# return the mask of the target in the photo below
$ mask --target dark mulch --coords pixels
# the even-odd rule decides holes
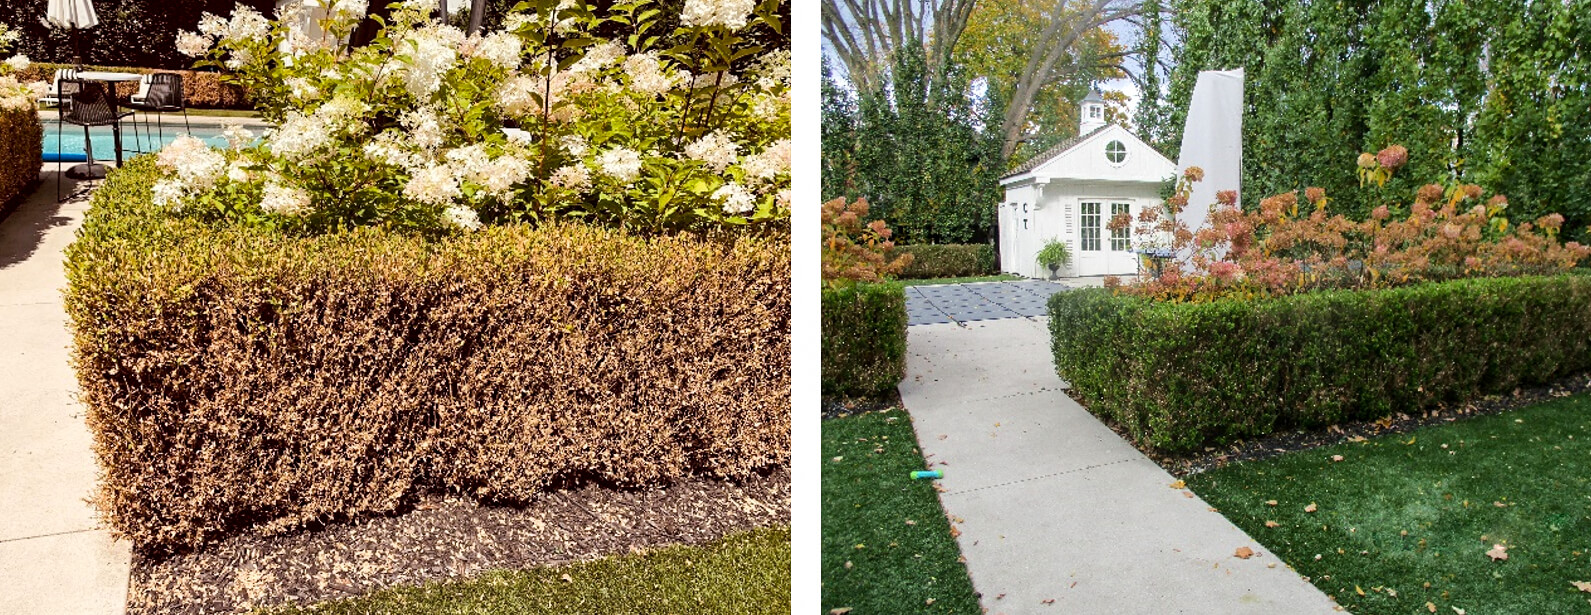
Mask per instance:
[[[1455,404],[1443,404],[1429,411],[1414,415],[1400,413],[1374,420],[1343,423],[1322,429],[1285,431],[1254,440],[1238,441],[1221,447],[1210,447],[1196,454],[1169,455],[1133,444],[1172,474],[1181,477],[1221,467],[1232,462],[1265,459],[1288,452],[1310,449],[1387,434],[1404,433],[1434,424],[1453,422],[1462,418],[1499,414],[1545,401],[1591,390],[1591,372],[1567,377],[1546,385],[1521,387],[1506,395],[1489,395],[1477,400]],[[1106,420],[1106,424],[1131,443],[1132,438],[1114,422]]]
[[[887,393],[877,397],[854,397],[834,395],[823,395],[821,399],[823,420],[880,411],[901,406],[902,404],[898,389],[892,389]]]
[[[407,514],[358,520],[314,530],[275,536],[242,535],[195,553],[157,560],[135,556],[129,590],[128,612],[133,615],[234,613],[264,606],[311,603],[354,596],[390,586],[472,576],[491,569],[511,569],[562,564],[680,544],[703,544],[737,531],[790,523],[790,475],[786,467],[767,474],[736,482],[694,478],[650,490],[622,490],[592,485],[550,494],[524,507],[487,506],[458,496],[426,496]]]

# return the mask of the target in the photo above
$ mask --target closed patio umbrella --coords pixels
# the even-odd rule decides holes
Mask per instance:
[[[59,28],[70,29],[74,47],[74,63],[81,66],[81,59],[76,31],[97,26],[99,22],[92,4],[91,0],[49,0],[45,19],[48,24]]]

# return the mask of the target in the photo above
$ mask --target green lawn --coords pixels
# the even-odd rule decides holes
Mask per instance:
[[[825,420],[822,424],[822,583],[822,610],[826,613],[833,609],[850,607],[855,615],[930,613],[978,614],[981,610],[932,482],[912,480],[909,472],[925,468],[908,415],[897,409]]]
[[[277,615],[308,613],[350,615],[560,613],[603,614],[694,614],[789,613],[791,594],[789,527],[776,527],[733,535],[701,547],[673,547],[641,556],[624,556],[553,568],[494,572],[469,580],[388,589],[357,598],[319,604],[307,609],[291,608],[256,612]]]
[[[1024,279],[1020,276],[1005,274],[989,276],[963,277],[897,280],[902,284],[906,286],[948,284],[1007,281]]]
[[[1591,396],[1580,394],[1512,412],[1239,464],[1187,478],[1188,486],[1354,614],[1458,613],[1591,613],[1591,596],[1570,583],[1591,581]],[[1505,544],[1507,560],[1493,560],[1486,552]]]

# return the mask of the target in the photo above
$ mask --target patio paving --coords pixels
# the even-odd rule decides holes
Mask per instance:
[[[990,615],[1033,613],[1189,613],[1234,614],[1333,613],[1339,609],[1329,598],[1191,492],[1169,487],[1176,479],[1109,429],[1065,393],[1066,385],[1051,366],[1046,318],[1010,318],[961,323],[923,324],[908,329],[908,373],[899,390],[930,466],[943,471],[941,503],[961,532],[958,541],[975,589]],[[1249,547],[1257,554],[1248,560],[1233,557],[1238,547]]]
[[[1006,318],[1037,317],[1047,314],[1046,302],[1051,295],[1072,287],[1065,284],[1040,280],[1019,280],[1019,281],[917,286],[906,286],[908,325],[923,325],[956,322],[973,322]]]
[[[82,408],[76,401],[76,377],[69,364],[71,339],[60,293],[65,284],[63,249],[72,241],[88,206],[85,198],[56,204],[54,165],[50,163],[42,186],[6,218],[0,219],[0,341],[0,440],[0,589],[0,613],[86,615],[125,613],[131,547],[99,527],[93,508],[85,501],[91,496],[97,472]]]

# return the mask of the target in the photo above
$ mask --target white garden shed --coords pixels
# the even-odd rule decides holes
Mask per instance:
[[[1131,275],[1137,272],[1137,255],[1132,252],[1131,229],[1111,231],[1105,227],[1115,213],[1128,213],[1135,218],[1141,210],[1160,206],[1159,186],[1176,172],[1176,164],[1123,127],[1104,122],[1104,99],[1095,91],[1082,101],[1079,135],[1037,155],[1000,180],[1006,196],[999,208],[999,254],[1002,271],[1029,277],[1046,278],[1051,272],[1034,261],[1038,251],[1052,238],[1067,244],[1073,262],[1059,272],[1063,276]]]

